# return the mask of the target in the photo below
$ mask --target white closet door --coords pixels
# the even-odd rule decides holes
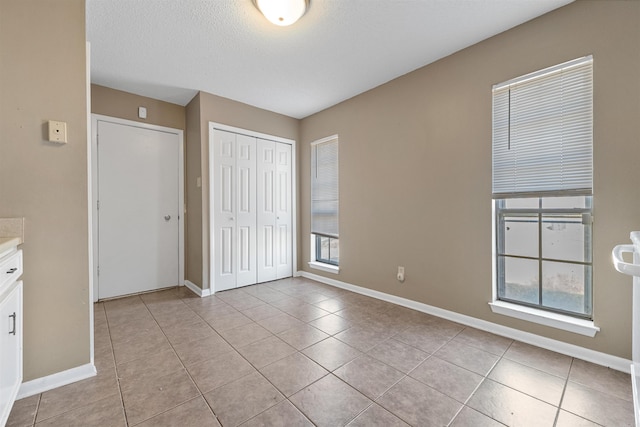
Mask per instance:
[[[275,197],[276,219],[276,237],[275,242],[276,278],[279,279],[292,276],[293,271],[292,264],[292,174],[292,149],[291,145],[282,143],[275,143],[276,163],[276,186]]]
[[[211,170],[213,177],[213,199],[211,204],[213,211],[213,243],[212,247],[214,264],[212,268],[213,291],[220,291],[236,287],[236,261],[234,254],[236,250],[236,224],[235,220],[236,212],[236,161],[235,157],[236,147],[236,134],[215,129],[213,136],[213,166]]]
[[[273,141],[258,139],[258,181],[257,204],[258,208],[257,217],[257,238],[258,248],[257,257],[259,283],[277,279],[276,258],[276,206],[276,145]]]
[[[215,292],[292,276],[292,158],[292,149],[291,145],[215,129],[212,134],[211,205],[213,215],[211,228],[213,233],[212,243],[212,287]]]
[[[257,283],[256,252],[256,171],[257,167],[256,158],[256,138],[240,135],[236,136],[236,184],[237,204],[236,208],[237,256],[237,265],[236,286],[244,286]]]

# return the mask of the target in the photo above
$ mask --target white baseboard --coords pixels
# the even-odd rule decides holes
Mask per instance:
[[[31,396],[82,380],[95,376],[97,373],[94,363],[89,363],[77,367],[22,383],[18,392],[17,399],[20,399]]]
[[[210,289],[202,289],[198,286],[192,282],[188,281],[190,280],[184,280],[184,285],[194,293],[202,298],[202,297],[206,297],[211,295],[212,294]]]
[[[300,276],[343,289],[392,303],[449,320],[495,334],[580,359],[630,374],[631,361],[623,358],[589,349],[505,326],[415,301],[343,282],[304,271],[298,271],[295,275]]]

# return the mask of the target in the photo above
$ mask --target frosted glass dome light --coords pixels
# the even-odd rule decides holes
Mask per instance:
[[[271,22],[276,25],[283,26],[287,26],[291,25],[300,19],[306,12],[309,6],[310,0],[253,0],[254,3],[263,15]]]

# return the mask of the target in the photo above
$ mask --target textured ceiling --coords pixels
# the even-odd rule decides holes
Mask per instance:
[[[311,0],[310,11],[291,27],[278,27],[268,22],[253,5],[252,0],[87,0],[87,37],[91,44],[91,79],[93,83],[179,104],[186,105],[199,90],[297,118],[305,117],[573,1],[569,0]]]

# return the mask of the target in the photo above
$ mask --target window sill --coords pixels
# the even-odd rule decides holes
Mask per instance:
[[[335,274],[338,274],[340,270],[339,266],[313,261],[309,261],[311,262],[308,262],[309,267],[323,271]]]
[[[593,321],[574,318],[570,316],[560,314],[523,306],[502,301],[489,302],[492,312],[519,319],[567,331],[590,337],[594,337],[596,333],[600,331],[599,327],[595,326]]]

